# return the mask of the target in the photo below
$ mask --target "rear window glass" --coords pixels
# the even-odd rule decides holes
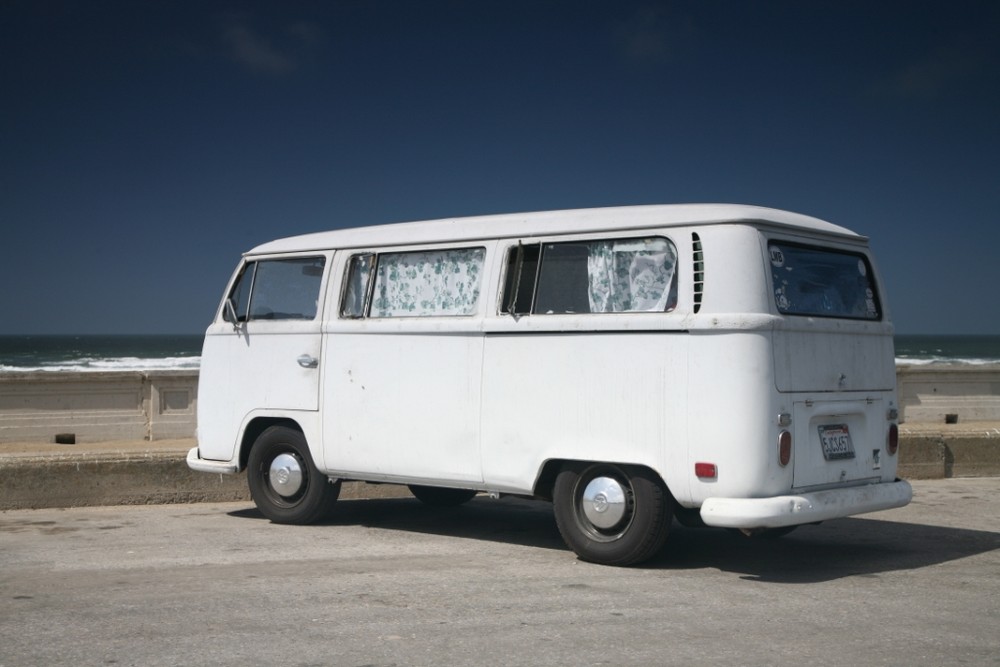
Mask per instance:
[[[778,311],[783,314],[870,320],[880,320],[881,311],[872,270],[867,258],[860,254],[789,243],[771,242],[769,246],[769,256],[775,301]]]

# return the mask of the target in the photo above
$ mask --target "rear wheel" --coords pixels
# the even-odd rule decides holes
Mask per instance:
[[[477,495],[477,491],[473,490],[413,485],[408,486],[411,493],[418,499],[425,504],[436,507],[451,507],[460,505],[467,502]]]
[[[664,485],[656,474],[645,468],[598,463],[594,464],[568,464],[558,473],[553,490],[554,513],[559,530],[565,542],[583,560],[606,565],[631,565],[652,557],[663,546],[668,533],[674,502]]]
[[[333,483],[314,466],[305,436],[299,431],[281,426],[272,426],[264,431],[254,443],[249,456],[247,472],[251,496],[258,508],[265,517],[277,523],[296,524],[309,524],[321,519],[331,511],[339,495],[341,485],[339,481]]]

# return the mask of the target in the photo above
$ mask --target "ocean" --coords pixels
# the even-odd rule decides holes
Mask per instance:
[[[896,335],[894,340],[897,365],[955,364],[976,365],[985,365],[1000,364],[1000,335]]]
[[[196,335],[154,335],[0,336],[0,372],[55,371],[79,372],[163,370],[190,370],[199,368],[203,336]],[[903,365],[952,364],[975,365],[1000,364],[1000,335],[896,335],[895,340],[896,364]]]
[[[203,335],[190,335],[66,335],[0,336],[0,372],[53,371],[83,372],[106,371],[179,370],[199,369]]]

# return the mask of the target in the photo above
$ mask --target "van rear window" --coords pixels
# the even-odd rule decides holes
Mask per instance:
[[[772,242],[768,245],[773,288],[777,309],[781,314],[872,320],[881,319],[881,311],[871,266],[862,254],[782,242]]]

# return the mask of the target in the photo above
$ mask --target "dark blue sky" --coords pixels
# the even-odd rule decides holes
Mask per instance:
[[[0,16],[0,333],[184,333],[204,330],[241,251],[272,238],[339,227],[459,215],[646,203],[729,202],[770,205],[824,218],[872,237],[900,333],[1000,333],[1000,2],[759,1],[613,2],[523,0],[284,2],[71,2],[1,0]]]

